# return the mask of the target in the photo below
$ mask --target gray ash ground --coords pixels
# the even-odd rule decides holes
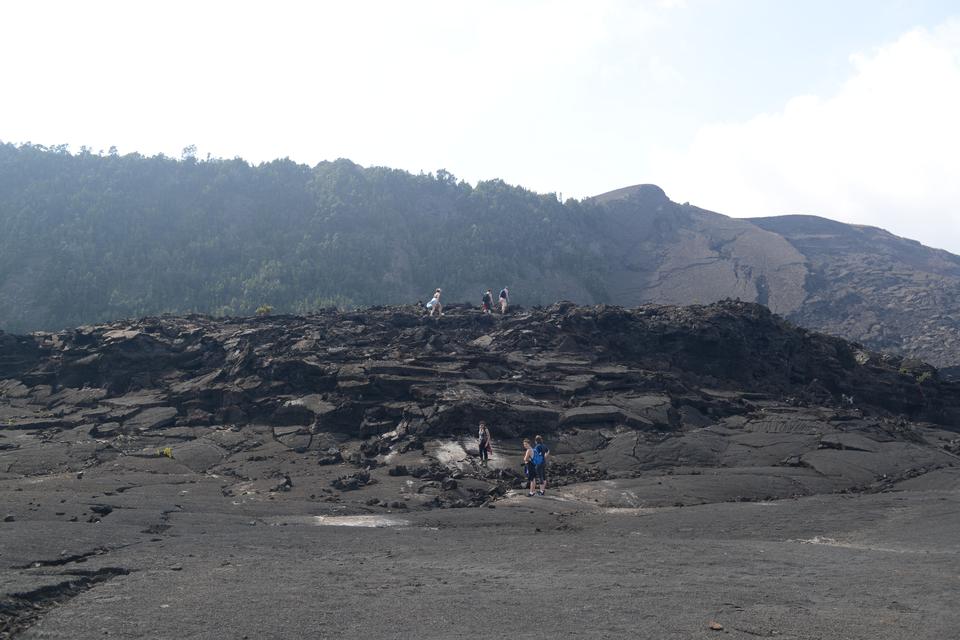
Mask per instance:
[[[494,317],[455,305],[441,318],[426,318],[413,307],[228,320],[165,317],[28,336],[0,335],[0,539],[0,637],[254,638],[367,636],[380,638],[523,637],[619,637],[943,638],[956,636],[960,618],[949,598],[959,587],[960,387],[927,367],[793,327],[757,305],[728,302],[702,307],[580,308],[566,303]],[[520,438],[543,433],[554,452],[547,497],[527,498],[520,488]],[[489,469],[479,466],[474,435],[478,420],[486,419],[496,440]]]

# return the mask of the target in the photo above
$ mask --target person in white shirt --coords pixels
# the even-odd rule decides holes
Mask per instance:
[[[442,305],[440,301],[441,289],[437,288],[434,293],[432,298],[426,305],[430,316],[433,316],[435,311],[442,316],[443,314],[442,309]]]

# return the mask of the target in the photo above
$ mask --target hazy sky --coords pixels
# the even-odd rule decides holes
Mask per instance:
[[[581,197],[644,181],[661,185],[672,199],[737,216],[807,213],[878,226],[960,254],[960,4],[954,0],[623,0],[303,2],[190,1],[50,2],[35,0],[0,3],[0,141],[92,147],[174,155],[193,143],[201,156],[241,157],[257,162],[285,156],[309,164],[339,157],[414,171],[445,169],[470,182],[496,177],[539,191]]]

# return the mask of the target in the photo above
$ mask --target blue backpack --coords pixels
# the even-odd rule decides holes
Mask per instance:
[[[536,466],[542,465],[545,461],[545,455],[548,450],[544,445],[539,444],[534,447],[533,451],[533,455],[531,461]]]

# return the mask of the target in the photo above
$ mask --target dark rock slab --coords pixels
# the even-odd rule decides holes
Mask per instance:
[[[70,388],[64,389],[50,396],[47,400],[47,405],[53,407],[58,405],[77,406],[81,407],[95,405],[107,396],[107,390],[99,388],[86,388]]]
[[[585,425],[608,424],[612,425],[619,424],[637,427],[649,427],[653,425],[652,421],[641,416],[635,415],[615,405],[587,405],[566,410],[560,418],[560,426],[565,427]]]
[[[228,455],[227,451],[213,442],[206,439],[198,439],[172,447],[174,459],[193,471],[201,473],[222,462]]]
[[[89,436],[96,438],[111,438],[123,433],[123,429],[120,423],[114,422],[106,422],[92,427],[89,432]]]
[[[336,405],[326,401],[318,393],[305,396],[285,401],[274,411],[272,418],[273,423],[279,425],[310,425],[336,410]]]
[[[123,422],[123,430],[127,433],[132,433],[149,431],[163,428],[174,425],[177,414],[176,408],[165,406],[151,406],[140,411]]]

